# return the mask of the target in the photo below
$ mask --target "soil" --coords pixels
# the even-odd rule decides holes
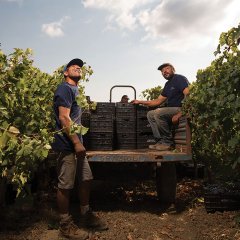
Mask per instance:
[[[203,189],[203,181],[184,178],[178,181],[176,202],[175,206],[164,206],[157,198],[154,181],[150,180],[121,183],[105,181],[95,181],[93,185],[93,189],[91,197],[91,205],[93,209],[102,219],[108,223],[109,230],[102,232],[98,232],[90,231],[90,235],[89,240],[197,240],[240,240],[240,211],[227,211],[223,212],[207,213],[204,206]],[[55,195],[55,190],[38,192],[33,198],[28,197],[23,200],[16,200],[16,203],[8,206],[1,211],[0,226],[0,240],[57,240],[64,239],[58,236],[58,218]],[[71,204],[72,205],[71,212],[77,221],[78,204],[73,193]]]

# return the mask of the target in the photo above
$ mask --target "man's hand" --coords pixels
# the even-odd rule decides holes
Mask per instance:
[[[175,124],[173,125],[178,124],[179,120],[179,119],[182,115],[182,113],[180,112],[176,114],[172,117],[172,123]]]
[[[138,100],[133,100],[129,103],[136,104],[140,104],[140,101]]]
[[[86,150],[84,146],[83,147],[82,143],[79,142],[79,143],[74,144],[75,154],[76,152],[77,159],[81,160],[85,158],[86,154]]]

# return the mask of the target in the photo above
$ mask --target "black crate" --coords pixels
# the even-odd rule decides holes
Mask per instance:
[[[89,149],[92,150],[113,150],[114,148],[114,144],[113,140],[114,140],[112,132],[91,132],[89,135]]]
[[[116,113],[116,120],[120,120],[131,121],[136,121],[136,117],[135,113],[131,113],[123,112],[125,113],[120,112],[118,113]]]
[[[149,147],[149,145],[153,145],[156,143],[154,142],[142,142],[144,143],[138,142],[137,145],[137,149],[148,149]]]
[[[122,139],[131,139],[135,138],[136,140],[136,132],[135,134],[134,130],[130,132],[117,132],[117,138]]]
[[[83,140],[83,144],[87,151],[88,150],[90,149],[90,135],[89,131],[84,135],[82,136]]]
[[[90,139],[113,139],[114,135],[112,132],[91,132],[90,135]]]
[[[81,124],[85,127],[89,127],[90,125],[90,113],[88,112],[83,112],[81,116]]]
[[[121,140],[124,139],[124,140],[127,139],[136,139],[136,133],[132,131],[133,132],[117,132],[117,138]]]
[[[129,119],[117,119],[116,122],[116,128],[117,132],[130,132],[135,130],[136,128],[136,122]]]
[[[146,139],[154,137],[153,136],[153,135],[152,131],[139,131],[141,132],[137,132],[137,139]]]
[[[105,144],[98,144],[93,142],[92,144],[92,141],[89,147],[89,150],[114,150],[114,149],[113,145]]]
[[[152,132],[152,131],[145,132],[141,131],[143,132],[137,132],[137,147],[138,149],[142,148],[146,148],[150,145],[155,144],[155,140],[153,135]]]
[[[137,106],[137,112],[136,110],[137,116],[137,118],[141,118],[143,117],[147,118],[147,113],[152,110],[154,110],[158,107],[151,107]]]
[[[137,109],[136,115],[137,113],[137,118],[146,117],[147,117],[147,115],[148,109],[146,108],[142,109]]]
[[[136,143],[127,143],[129,144],[123,143],[119,143],[118,142],[117,149],[121,149],[119,150],[124,149],[136,149]]]
[[[118,132],[117,135],[117,142],[116,142],[118,150],[119,149],[132,149],[136,148],[136,133],[134,132]]]
[[[111,120],[115,118],[115,115],[112,113],[91,113],[90,118],[90,120],[99,121]]]
[[[90,123],[90,130],[88,131],[93,132],[114,132],[114,124],[113,120],[99,121],[95,121],[91,120]]]
[[[232,186],[210,185],[203,190],[205,190],[204,197],[205,208],[207,212],[224,211],[240,210],[240,190],[239,186],[235,187]]]
[[[212,213],[218,211],[222,211],[220,212],[226,211],[240,210],[240,193],[237,199],[236,196],[230,195],[208,195],[210,194],[204,196],[204,198],[205,208],[208,213]]]
[[[128,103],[116,103],[116,113],[124,113],[135,114],[136,110],[136,106],[132,104]]]
[[[97,104],[96,109],[91,112],[96,113],[113,113],[114,115],[115,111],[115,103],[103,102],[97,102]]]
[[[147,119],[145,118],[139,118],[141,119],[137,119],[137,131],[140,131],[144,129],[144,130],[149,129],[151,129],[151,127]]]

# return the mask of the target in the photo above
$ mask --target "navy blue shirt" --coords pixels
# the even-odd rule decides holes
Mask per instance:
[[[169,80],[166,83],[161,94],[162,96],[167,97],[167,106],[170,107],[181,107],[182,105],[182,101],[184,98],[183,90],[189,86],[189,83],[186,77],[183,76],[178,74],[174,74],[174,76]]]
[[[81,124],[81,109],[78,105],[76,101],[76,96],[79,94],[78,87],[70,84],[66,82],[62,82],[57,88],[54,95],[54,105],[53,105],[56,124],[56,130],[58,130],[62,129],[61,123],[59,119],[59,108],[60,106],[71,109],[70,110],[70,117],[72,121],[78,124]],[[66,134],[62,133],[63,134],[55,134],[55,139],[52,145],[52,147],[54,151],[68,152],[74,152],[74,148],[73,144]],[[81,142],[82,142],[82,137],[79,133],[78,135]]]

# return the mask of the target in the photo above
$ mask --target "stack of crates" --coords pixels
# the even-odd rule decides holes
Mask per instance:
[[[96,110],[92,111],[90,118],[89,140],[90,144],[89,149],[92,150],[113,150],[114,146],[114,134],[115,130],[114,126],[115,108],[115,103],[98,102],[97,105]]]
[[[137,148],[139,149],[144,148],[148,148],[149,145],[155,143],[151,128],[147,118],[147,112],[153,109],[146,107],[139,105],[138,104],[136,113],[137,115],[137,129],[136,127],[137,135]]]
[[[117,148],[120,149],[135,149],[136,147],[136,106],[132,104],[128,103],[116,103],[116,124]]]
[[[81,124],[85,127],[89,129],[90,127],[90,115],[91,115],[90,111],[83,111],[83,112],[81,116]],[[83,143],[84,147],[88,150],[90,147],[90,135],[89,131],[81,137],[83,137]]]

